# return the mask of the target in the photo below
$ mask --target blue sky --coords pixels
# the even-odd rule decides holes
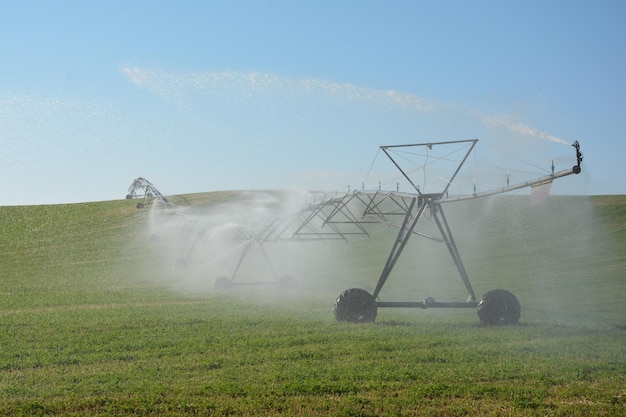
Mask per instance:
[[[585,156],[582,174],[557,180],[551,190],[557,194],[626,194],[622,165],[626,154],[626,140],[624,132],[626,84],[626,2],[618,1],[195,1],[0,1],[0,205],[43,204],[123,199],[133,179],[146,176],[164,195],[217,190],[301,188],[340,192],[366,185],[393,184],[393,175],[377,153],[379,145],[431,142],[477,138],[481,141],[471,161],[514,170],[514,182],[545,173],[553,159],[559,170],[575,163],[572,141],[579,140]],[[489,174],[474,168],[471,179],[482,187],[491,186]],[[514,165],[528,162],[528,171]]]

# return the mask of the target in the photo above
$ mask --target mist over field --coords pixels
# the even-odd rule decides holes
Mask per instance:
[[[166,270],[176,277],[174,287],[178,291],[208,293],[213,292],[215,281],[220,278],[231,280],[234,285],[271,285],[279,287],[283,278],[290,277],[298,281],[298,286],[320,286],[320,281],[329,280],[324,275],[334,260],[333,248],[346,247],[345,241],[339,244],[318,239],[299,241],[291,239],[297,215],[303,208],[320,197],[307,192],[294,190],[278,192],[249,192],[233,193],[222,201],[218,201],[207,205],[189,206],[182,205],[166,208],[158,204],[151,206],[148,224],[152,241]]]
[[[169,278],[172,290],[186,294],[214,294],[220,292],[213,286],[218,278],[232,279],[233,291],[246,291],[247,296],[265,301],[276,300],[281,303],[308,298],[327,297],[329,305],[341,291],[355,286],[373,292],[399,229],[389,224],[366,225],[369,235],[357,235],[346,240],[314,238],[306,241],[293,238],[293,233],[301,221],[296,215],[304,206],[329,196],[316,196],[302,191],[282,192],[245,192],[225,194],[223,198],[202,203],[165,208],[155,203],[149,210],[147,221],[151,244]],[[621,255],[622,230],[613,230],[602,222],[608,208],[597,203],[599,197],[551,196],[545,204],[532,204],[528,195],[506,195],[442,204],[444,211],[477,299],[489,290],[501,288],[514,292],[522,304],[522,323],[552,322],[565,325],[622,326],[624,287],[608,291],[606,287],[615,281],[613,264]],[[416,227],[417,234],[411,238],[379,296],[381,301],[421,301],[429,296],[441,301],[465,301],[469,296],[445,244],[436,240],[441,236],[428,209]],[[281,288],[281,278],[294,279],[297,285],[289,289]],[[380,318],[385,318],[385,309],[379,309]]]
[[[616,272],[611,265],[618,259],[623,257],[623,230],[613,230],[602,222],[602,216],[607,214],[607,207],[597,203],[600,198],[584,197],[551,196],[546,204],[533,205],[528,197],[502,196],[468,205],[466,215],[459,214],[457,223],[461,223],[462,239],[460,244],[465,250],[468,268],[476,283],[485,289],[505,286],[519,297],[527,321],[559,323],[569,325],[583,324],[600,327],[618,325],[617,321],[623,321],[625,311],[620,300],[624,298],[624,287],[616,287],[614,293],[604,291],[607,282],[614,282]],[[466,229],[462,226],[464,222],[468,223]]]

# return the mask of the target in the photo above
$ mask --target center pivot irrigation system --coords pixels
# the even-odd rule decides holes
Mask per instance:
[[[488,292],[478,301],[444,211],[445,204],[500,194],[529,187],[535,192],[549,189],[553,180],[581,172],[582,153],[578,141],[571,144],[575,148],[576,166],[555,173],[553,164],[551,173],[535,179],[510,185],[508,173],[505,187],[478,193],[474,184],[474,193],[449,195],[450,188],[476,145],[477,139],[468,140],[385,146],[380,148],[415,192],[383,191],[380,186],[378,190],[358,190],[305,205],[296,214],[288,216],[277,216],[266,223],[261,230],[251,231],[243,227],[236,228],[233,238],[244,242],[235,269],[231,276],[218,278],[215,282],[215,288],[222,289],[231,288],[243,262],[250,250],[257,247],[267,262],[278,283],[291,287],[296,283],[290,276],[278,277],[263,246],[268,241],[349,240],[360,237],[374,237],[369,231],[373,225],[391,226],[399,229],[373,293],[361,288],[351,288],[344,291],[337,297],[333,308],[336,320],[357,323],[373,322],[376,318],[378,308],[476,308],[480,323],[487,325],[516,324],[520,318],[521,308],[518,299],[508,290],[496,289]],[[445,244],[452,260],[468,293],[467,301],[440,302],[430,297],[417,301],[380,301],[380,293],[412,236],[419,236]],[[417,173],[422,171],[429,162],[429,152],[452,145],[456,150],[434,159],[443,160],[447,163],[446,174],[438,177],[442,184],[436,192],[423,192],[415,179]],[[416,165],[410,170],[403,167],[403,152],[410,153],[417,149],[421,150],[420,155],[427,157],[423,165]],[[177,260],[177,266],[184,266],[206,232],[201,230],[192,244],[186,258]],[[424,233],[416,228],[421,219],[427,217],[435,226],[435,233]],[[146,180],[141,178],[131,188],[144,187],[146,195],[153,194],[160,196]]]
[[[162,195],[150,181],[142,177],[138,177],[133,181],[128,190],[126,197],[127,200],[138,198],[142,198],[142,201],[137,203],[136,206],[139,209],[143,208],[145,204],[149,204],[156,197],[164,207],[168,207],[169,203],[166,197]]]
[[[363,220],[370,214],[385,221],[390,214],[399,216],[401,221],[398,233],[373,293],[360,288],[351,288],[341,293],[336,300],[334,307],[334,313],[337,320],[359,323],[375,321],[378,307],[427,308],[476,308],[481,323],[487,325],[517,324],[520,316],[521,307],[516,297],[508,291],[500,289],[489,291],[478,302],[442,207],[447,203],[472,199],[504,193],[527,187],[537,187],[550,186],[553,180],[581,172],[582,153],[578,141],[573,143],[576,153],[576,165],[571,168],[555,173],[553,167],[551,174],[532,180],[490,191],[449,198],[448,189],[477,143],[477,139],[461,141],[389,146],[382,146],[381,149],[389,158],[415,190],[416,194],[356,192],[336,207],[340,210],[353,198],[358,198],[364,205]],[[469,294],[468,299],[463,302],[439,302],[430,297],[419,301],[379,301],[379,295],[410,238],[416,234],[445,243],[452,259]],[[455,144],[467,143],[470,145],[451,176],[446,180],[442,191],[434,193],[422,193],[420,189],[389,151],[394,148],[424,147],[431,149],[436,146]],[[426,235],[415,231],[416,226],[427,210],[437,226],[440,237]],[[391,213],[382,212],[379,208],[385,200],[390,200],[398,210]],[[332,221],[334,213],[327,217],[327,223]]]

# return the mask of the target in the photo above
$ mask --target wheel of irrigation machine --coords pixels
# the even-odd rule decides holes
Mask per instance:
[[[484,294],[477,307],[477,313],[481,324],[490,326],[497,325],[514,325],[518,323],[521,313],[521,307],[519,302],[515,296],[509,291],[501,289],[495,289]]]
[[[229,278],[225,277],[218,277],[214,283],[214,289],[219,290],[228,290],[232,288],[232,282]]]
[[[337,321],[345,321],[353,323],[361,323],[374,322],[377,315],[377,306],[374,297],[366,290],[358,288],[351,288],[341,293],[336,300],[334,306],[334,314]]]

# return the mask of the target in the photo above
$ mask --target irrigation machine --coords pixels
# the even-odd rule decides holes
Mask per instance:
[[[464,265],[445,213],[444,207],[450,203],[501,194],[528,187],[532,189],[531,196],[548,192],[554,180],[581,172],[582,153],[578,141],[574,142],[576,165],[555,173],[554,162],[547,174],[531,180],[511,184],[508,172],[505,186],[477,193],[475,183],[471,192],[451,193],[451,187],[478,142],[477,138],[465,140],[401,145],[381,146],[380,150],[386,155],[400,173],[399,177],[409,184],[411,192],[383,191],[380,186],[375,190],[355,190],[342,195],[322,198],[318,201],[306,204],[294,214],[287,216],[278,214],[257,231],[252,231],[242,226],[233,229],[232,238],[241,242],[238,260],[231,276],[217,278],[214,288],[231,289],[247,255],[254,249],[261,253],[279,284],[289,287],[295,286],[295,280],[289,276],[279,277],[263,247],[265,243],[278,241],[337,240],[347,241],[359,237],[371,237],[370,227],[375,224],[394,227],[398,230],[373,292],[360,288],[349,288],[338,296],[334,304],[334,315],[337,320],[356,323],[374,322],[378,308],[475,308],[481,324],[488,325],[516,324],[520,318],[521,308],[518,299],[509,291],[502,289],[491,290],[478,299]],[[415,236],[422,237],[445,245],[468,293],[466,301],[438,301],[430,297],[416,301],[395,301],[381,300],[380,294],[410,239]],[[415,179],[415,173],[422,170],[433,161],[428,160],[431,151],[446,147],[454,149],[435,159],[447,162],[446,174],[438,176],[439,189],[429,193]],[[145,196],[156,196],[166,204],[167,200],[146,180],[137,178],[128,193],[133,197],[137,188],[145,190]],[[185,258],[177,260],[177,266],[185,266],[192,253],[205,236],[206,230],[199,230]],[[425,162],[405,168],[402,159],[411,152],[425,157]],[[435,225],[433,233],[426,233],[417,229],[418,222],[426,218]]]
[[[155,197],[164,207],[168,207],[169,202],[165,196],[148,180],[142,177],[137,177],[132,183],[128,190],[126,197],[127,200],[139,198],[142,200],[136,204],[136,208],[139,209],[144,208],[145,205],[151,203]]]
[[[582,153],[578,141],[572,143],[576,153],[576,166],[554,173],[554,163],[550,174],[536,179],[511,185],[507,174],[507,186],[489,191],[477,193],[474,185],[474,192],[465,196],[449,197],[449,188],[478,141],[476,138],[470,140],[406,145],[384,146],[380,148],[389,158],[416,193],[404,194],[396,192],[376,192],[357,191],[343,198],[336,208],[326,219],[325,223],[331,223],[337,212],[344,210],[352,199],[358,199],[363,207],[361,219],[372,217],[387,221],[392,216],[399,218],[399,230],[373,293],[360,288],[351,288],[344,291],[337,297],[333,308],[336,320],[358,323],[375,321],[378,308],[476,308],[481,324],[488,325],[516,324],[520,317],[521,309],[519,301],[510,291],[497,289],[488,292],[478,301],[443,209],[447,203],[484,197],[508,192],[531,186],[539,192],[543,188],[550,187],[553,180],[581,172]],[[467,300],[458,302],[441,302],[429,297],[419,301],[381,301],[379,295],[410,238],[416,235],[441,242],[446,246],[468,294]],[[406,170],[402,168],[396,157],[392,156],[390,149],[429,148],[453,144],[468,144],[467,148],[450,177],[443,180],[444,186],[438,193],[423,193]],[[416,231],[416,226],[428,211],[436,226],[440,236],[427,235]],[[395,207],[395,211],[383,211],[381,208],[386,201]]]

